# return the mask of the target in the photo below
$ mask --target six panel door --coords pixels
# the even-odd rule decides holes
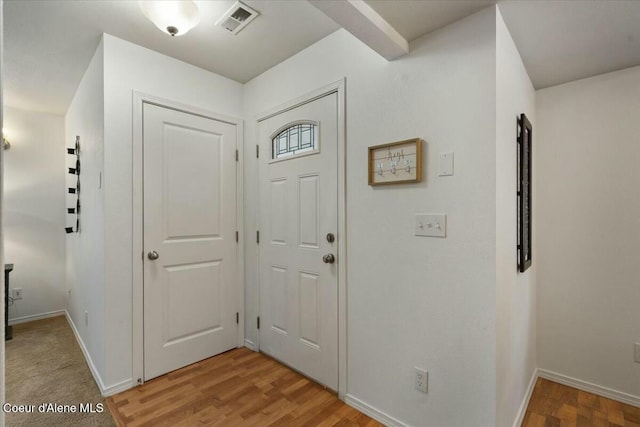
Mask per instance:
[[[327,234],[337,235],[337,155],[338,151],[337,93],[332,93],[259,122],[260,233],[260,350],[334,390],[338,387],[338,325],[337,240],[332,240]]]

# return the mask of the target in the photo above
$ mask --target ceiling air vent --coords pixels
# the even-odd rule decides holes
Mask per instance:
[[[216,23],[217,26],[220,26],[233,34],[237,34],[260,14],[256,11],[238,0]]]

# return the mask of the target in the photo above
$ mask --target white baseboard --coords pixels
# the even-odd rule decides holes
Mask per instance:
[[[73,332],[77,342],[83,354],[95,381],[98,386],[100,390],[101,394],[103,394],[103,390],[106,388],[94,363],[71,317],[65,309],[65,316]]]
[[[58,311],[53,311],[39,314],[20,317],[15,318],[11,319],[8,319],[8,324],[13,325],[38,320],[54,317],[58,316],[65,315],[66,310],[56,310]]]
[[[536,368],[533,372],[531,379],[524,397],[519,409],[515,420],[512,427],[520,427],[524,419],[533,391],[535,387],[538,376],[538,369]]]
[[[349,405],[372,418],[377,421],[389,427],[409,427],[408,425],[377,409],[373,407],[359,399],[352,396],[353,395],[346,394],[344,399],[345,403]]]
[[[538,369],[538,376],[542,378],[546,379],[584,391],[621,402],[636,407],[640,407],[640,397],[584,381],[554,372],[542,369]]]
[[[112,385],[100,390],[103,397],[108,397],[127,390],[132,388],[137,384],[134,384],[133,379],[128,379]]]
[[[109,386],[105,386],[95,365],[71,317],[65,309],[63,312],[73,332],[77,342],[83,354],[89,368],[102,396],[105,397],[124,391],[134,386],[132,378]]]
[[[77,342],[83,354],[95,381],[99,388],[102,395],[105,388],[104,384],[92,359],[69,313],[65,309],[65,316],[73,332]]]
[[[248,339],[245,339],[244,342],[245,347],[246,347],[253,351],[258,351],[255,343]]]

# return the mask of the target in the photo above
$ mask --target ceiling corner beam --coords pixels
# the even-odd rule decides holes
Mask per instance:
[[[308,0],[311,4],[324,13],[335,22],[389,61],[405,55],[409,52],[409,44],[405,38],[372,8],[362,0],[336,0],[332,1],[322,0]]]

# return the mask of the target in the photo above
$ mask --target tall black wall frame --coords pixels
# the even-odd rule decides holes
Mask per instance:
[[[521,273],[525,271],[532,265],[532,125],[523,112],[517,122],[517,170],[518,188],[517,193],[518,215],[518,238],[517,247],[518,269]]]

